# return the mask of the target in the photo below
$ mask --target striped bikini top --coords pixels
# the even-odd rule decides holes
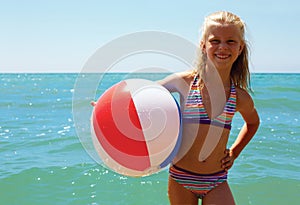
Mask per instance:
[[[210,124],[216,126],[223,127],[227,129],[231,129],[231,124],[236,108],[236,91],[235,87],[233,83],[231,83],[230,94],[230,95],[223,110],[223,113],[211,120],[208,115],[204,106],[200,90],[200,87],[198,81],[199,77],[200,76],[196,75],[190,89],[185,106],[185,108],[183,112],[183,121],[189,123]]]

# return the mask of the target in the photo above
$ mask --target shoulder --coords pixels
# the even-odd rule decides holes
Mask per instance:
[[[237,111],[238,111],[252,107],[254,107],[254,103],[252,98],[250,94],[245,90],[241,88],[236,87],[237,101]]]
[[[187,86],[188,88],[193,76],[192,71],[186,71],[184,72],[180,72],[169,75],[163,79],[158,81],[157,82],[168,89],[171,92],[178,92]]]
[[[180,72],[171,74],[164,78],[162,81],[175,80],[183,80],[187,81],[191,78],[193,77],[193,72],[191,71],[186,71],[184,72]]]
[[[259,118],[255,107],[254,102],[250,94],[245,90],[241,88],[236,88],[237,100],[236,111],[240,112],[240,113],[243,117],[245,121],[251,123],[255,123],[259,121]]]

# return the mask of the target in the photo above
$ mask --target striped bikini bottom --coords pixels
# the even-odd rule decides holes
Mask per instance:
[[[227,180],[227,172],[223,171],[217,173],[211,174],[200,174],[192,172],[189,171],[178,167],[174,165],[172,165],[169,170],[170,175],[176,182],[180,184],[193,193],[197,195],[197,197],[201,199],[211,190]]]

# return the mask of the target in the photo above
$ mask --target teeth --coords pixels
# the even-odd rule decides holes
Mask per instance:
[[[225,59],[229,57],[229,55],[216,55],[218,58]]]

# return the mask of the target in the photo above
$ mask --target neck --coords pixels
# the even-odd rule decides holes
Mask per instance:
[[[230,76],[230,71],[231,69],[224,68],[220,69],[218,69],[213,66],[206,66],[204,74],[204,80],[207,85],[216,85],[225,87],[229,87],[231,83]]]

